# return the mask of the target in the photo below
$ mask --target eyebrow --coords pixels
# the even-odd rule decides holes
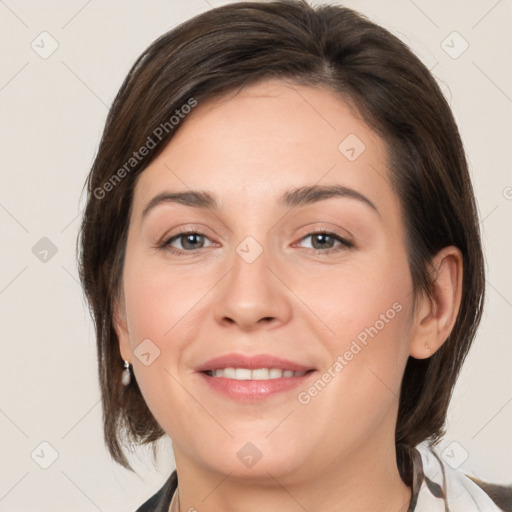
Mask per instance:
[[[305,186],[287,191],[280,197],[279,204],[283,207],[294,207],[303,206],[336,197],[341,198],[349,198],[357,200],[373,209],[380,217],[380,213],[376,206],[365,196],[359,192],[351,188],[339,185],[322,186],[314,185],[312,186]],[[215,211],[219,211],[219,204],[214,195],[206,191],[188,190],[190,191],[178,192],[166,191],[157,195],[147,204],[142,213],[142,220],[146,217],[150,210],[154,209],[158,205],[168,203],[176,203],[195,208],[204,209],[209,209]]]

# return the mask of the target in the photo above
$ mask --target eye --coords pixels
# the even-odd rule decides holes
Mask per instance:
[[[329,252],[332,250],[337,250],[335,245],[338,241],[338,249],[342,250],[344,249],[353,247],[353,244],[341,236],[334,232],[324,231],[315,231],[302,238],[301,241],[311,238],[311,244],[310,248],[316,251],[323,252]]]
[[[160,247],[178,255],[192,255],[200,249],[207,247],[209,246],[204,244],[206,240],[211,240],[205,235],[196,231],[183,231],[164,241]],[[311,238],[310,247],[305,247],[317,252],[328,253],[334,251],[342,250],[353,247],[353,244],[335,232],[325,231],[320,230],[308,234],[301,239],[298,243]],[[175,246],[179,243],[179,247]],[[210,246],[215,244],[211,243]]]
[[[185,232],[182,232],[174,236],[167,240],[162,244],[162,248],[169,248],[173,252],[177,254],[190,253],[202,248],[205,247],[205,240],[209,240],[204,234],[193,231],[189,231]],[[177,248],[174,245],[177,242],[182,246]]]

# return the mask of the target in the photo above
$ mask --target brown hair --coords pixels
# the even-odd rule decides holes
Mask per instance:
[[[449,338],[433,356],[422,361],[409,357],[403,377],[396,430],[396,447],[413,447],[431,435],[435,442],[442,434],[452,390],[481,318],[484,293],[484,266],[475,201],[462,142],[451,110],[434,78],[423,64],[396,36],[350,9],[337,6],[311,6],[302,0],[263,2],[240,2],[212,9],[189,20],[161,36],[146,49],[129,72],[110,109],[99,148],[87,181],[88,200],[80,232],[80,277],[95,321],[106,445],[115,461],[132,470],[122,447],[151,443],[165,434],[146,405],[135,379],[125,389],[121,384],[122,361],[112,320],[113,306],[122,287],[121,278],[132,197],[137,178],[170,140],[179,127],[169,127],[169,118],[192,99],[199,103],[265,78],[280,78],[296,84],[329,87],[349,103],[387,144],[392,183],[399,197],[406,224],[408,257],[415,295],[421,291],[431,295],[430,261],[444,246],[456,245],[463,254],[463,295],[458,317]],[[158,127],[166,125],[153,150],[130,168],[125,165]],[[401,475],[407,483],[409,478],[402,451],[397,449]]]

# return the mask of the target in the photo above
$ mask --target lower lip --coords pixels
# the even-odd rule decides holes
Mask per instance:
[[[264,399],[296,388],[304,384],[315,372],[311,371],[301,376],[263,380],[239,380],[220,377],[212,377],[201,372],[199,374],[209,387],[213,390],[231,399],[238,400],[247,400],[251,401]]]

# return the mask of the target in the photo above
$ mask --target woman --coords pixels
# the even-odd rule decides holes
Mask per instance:
[[[106,442],[114,459],[131,470],[122,445],[153,443],[166,434],[172,439],[177,468],[160,491],[139,507],[138,511],[338,510],[421,511],[480,511],[511,510],[509,489],[477,481],[449,467],[431,447],[441,438],[452,390],[481,318],[485,281],[476,207],[462,143],[450,109],[429,71],[398,38],[349,9],[333,6],[313,8],[301,0],[263,3],[237,3],[213,9],[177,27],[154,42],[135,63],[114,101],[87,184],[89,196],[81,231],[81,278],[96,323]]]

